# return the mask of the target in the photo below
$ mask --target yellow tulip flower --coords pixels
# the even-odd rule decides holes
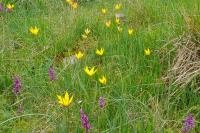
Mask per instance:
[[[144,52],[146,56],[149,56],[151,54],[151,50],[148,48],[149,49],[145,49]]]
[[[105,76],[101,76],[103,77],[99,78],[99,81],[100,83],[105,85],[107,82],[107,80]]]
[[[68,93],[67,90],[64,97],[62,97],[58,95],[57,94],[58,103],[66,107],[68,107],[71,103],[73,99],[73,96],[70,98]]]
[[[13,10],[14,6],[14,4],[8,4],[6,5],[7,9],[12,10]]]
[[[75,54],[75,55],[77,59],[81,59],[84,55],[80,50],[79,52]]]
[[[134,30],[132,29],[128,29],[128,34],[131,35],[132,35]]]
[[[85,34],[88,35],[89,35],[90,31],[91,33],[90,29],[86,28],[88,29],[85,29]]]
[[[100,56],[102,56],[104,53],[104,49],[102,47],[99,51],[99,49],[96,50],[96,54]]]
[[[77,9],[78,7],[78,3],[77,2],[73,2],[71,5],[73,9]]]
[[[71,0],[66,0],[67,3],[71,5],[73,4],[73,1]]]
[[[90,70],[88,66],[87,65],[84,69],[85,73],[90,76],[92,76],[97,72],[97,68],[95,71],[95,67],[92,67]]]
[[[118,24],[120,24],[120,19],[118,18],[115,19],[116,24],[120,25]]]
[[[35,26],[36,27],[32,27],[28,30],[34,35],[38,35],[39,29]]]
[[[107,25],[105,26],[109,28],[111,25],[111,21],[110,20],[105,23]]]
[[[106,14],[107,13],[107,9],[106,8],[102,8],[101,10],[102,14]]]
[[[86,39],[88,36],[84,34],[82,36],[83,39]]]
[[[115,6],[115,10],[120,10],[122,6],[122,4],[116,4]]]
[[[122,32],[122,28],[118,26],[118,28],[117,26],[118,32]]]

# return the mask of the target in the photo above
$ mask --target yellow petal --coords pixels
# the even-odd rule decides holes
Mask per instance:
[[[66,91],[64,99],[66,99],[64,100],[68,102],[69,100],[69,95],[67,91]]]
[[[62,101],[62,97],[58,95],[57,96],[58,100],[61,101]]]
[[[58,101],[58,103],[63,104],[63,98],[61,96],[57,95]]]
[[[94,72],[94,67],[91,67],[93,68],[89,71]]]
[[[69,100],[65,99],[63,99],[64,106],[68,106]]]

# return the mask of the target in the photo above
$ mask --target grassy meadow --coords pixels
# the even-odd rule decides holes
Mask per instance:
[[[195,126],[189,131],[192,133],[200,133],[200,94],[198,89],[198,85],[194,80],[183,87],[172,83],[175,79],[164,80],[173,64],[177,52],[172,50],[176,39],[185,34],[189,34],[193,32],[190,27],[194,25],[200,28],[200,0],[82,0],[77,0],[78,6],[72,5],[64,0],[1,0],[4,9],[0,12],[0,132],[5,133],[78,133],[86,132],[97,133],[179,133],[183,132],[185,118],[191,114],[195,120]],[[82,108],[88,117],[92,129],[86,130],[81,122],[80,109]],[[59,101],[58,95],[64,97],[66,90],[73,99],[69,105],[63,105]],[[90,68],[94,67],[96,71],[93,76],[88,75],[85,71],[86,65]],[[18,77],[20,81],[20,89],[17,94],[13,93],[16,86],[15,77]],[[103,96],[105,104],[101,108],[99,105],[99,98]],[[6,10],[6,5],[10,3],[15,5],[11,11]],[[39,29],[38,33],[31,33],[30,28],[35,26]],[[105,75],[107,82],[101,83],[98,79]],[[103,55],[96,54],[96,49],[104,49]],[[76,54],[81,51],[84,57],[77,58]],[[49,72],[52,67],[54,79],[50,80],[51,77]],[[119,22],[116,22],[116,15],[119,15]],[[87,28],[91,33],[85,34]],[[116,9],[116,4],[120,5],[119,9]],[[132,33],[128,32],[132,29]]]

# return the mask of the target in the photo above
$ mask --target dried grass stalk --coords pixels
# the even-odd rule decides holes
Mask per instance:
[[[200,44],[198,40],[200,40],[193,34],[188,34],[190,35],[185,35],[180,39],[176,39],[178,40],[174,45],[173,51],[175,50],[177,54],[176,55],[173,61],[172,65],[164,78],[164,80],[169,82],[170,84],[183,87],[189,84],[192,80],[197,79],[200,77]]]

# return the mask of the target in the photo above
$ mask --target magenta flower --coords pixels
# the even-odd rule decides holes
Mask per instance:
[[[3,10],[3,5],[4,4],[0,3],[0,12],[4,11]]]
[[[102,97],[100,97],[99,100],[99,104],[100,108],[104,108],[106,104],[105,99]]]
[[[19,92],[21,88],[21,82],[18,76],[15,76],[14,78],[14,82],[13,91],[16,96]]]
[[[55,80],[55,76],[53,67],[52,65],[49,69],[49,76],[51,81]]]
[[[195,127],[195,121],[192,115],[190,113],[189,117],[188,115],[184,121],[183,133],[184,131],[185,133],[190,131],[191,129]]]
[[[81,120],[83,128],[84,128],[86,129],[86,133],[88,133],[91,128],[91,125],[89,124],[89,120],[87,115],[85,114],[84,113],[83,109],[80,109],[80,112]]]

